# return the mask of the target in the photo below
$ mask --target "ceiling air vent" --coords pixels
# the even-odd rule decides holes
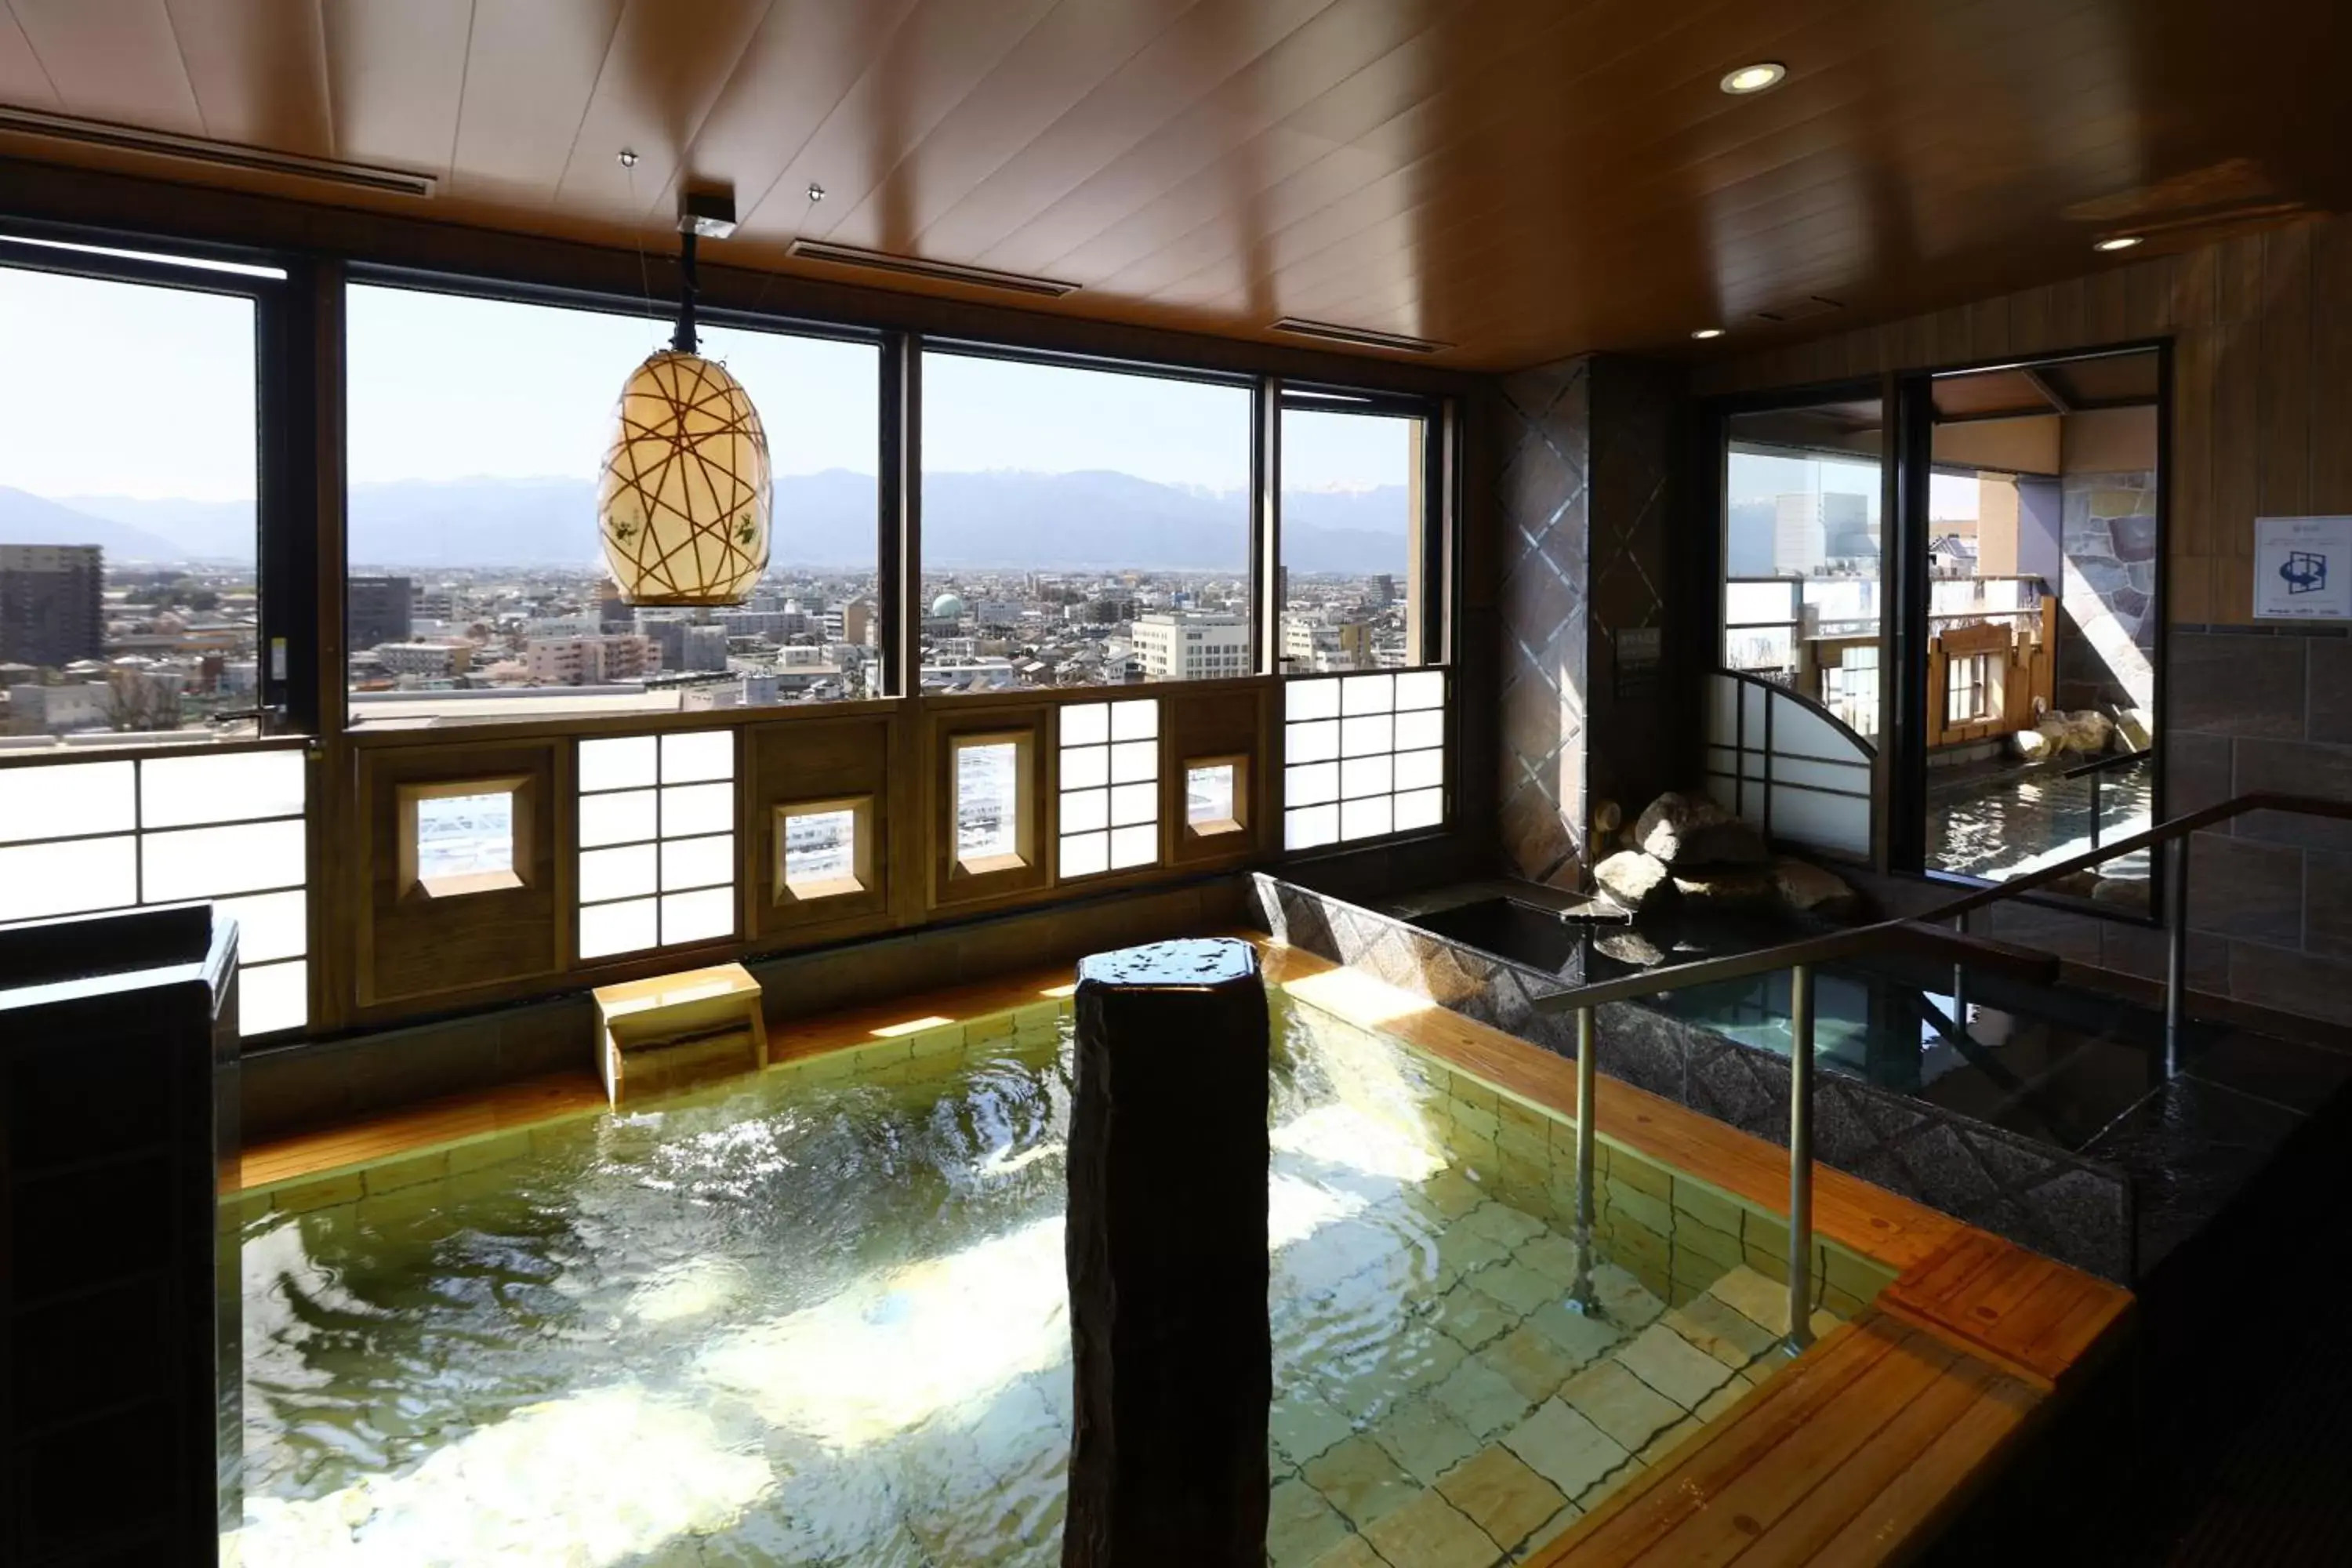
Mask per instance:
[[[815,240],[797,239],[789,247],[788,254],[796,258],[1042,297],[1058,298],[1078,290],[1078,284],[965,265],[869,250]]]
[[[315,157],[120,124],[0,106],[0,132],[181,160],[213,166],[292,177],[390,195],[430,198],[436,190],[436,176],[408,171]]]
[[[1755,319],[1774,323],[1799,321],[1839,311],[1845,308],[1843,302],[1822,296],[1811,295],[1794,301],[1755,311]]]
[[[1274,331],[1332,342],[1420,354],[1431,354],[1451,349],[1453,344],[1392,333],[1287,317],[1273,322]]]

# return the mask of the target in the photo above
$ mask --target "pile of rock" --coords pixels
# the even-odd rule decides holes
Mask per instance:
[[[1854,912],[1859,901],[1854,890],[1835,874],[1792,857],[1775,856],[1756,829],[1706,796],[1668,792],[1651,803],[1631,828],[1612,835],[1626,846],[1601,859],[1594,868],[1595,882],[1612,900],[1634,914],[1654,912],[1689,902],[1717,910],[1790,910],[1834,919]]]
[[[2067,756],[2095,757],[2105,753],[2116,733],[2116,723],[2105,714],[2091,710],[2070,712],[2056,710],[2044,715],[2034,728],[2014,732],[2010,739],[2012,751],[2020,760],[2030,762],[2050,761]]]

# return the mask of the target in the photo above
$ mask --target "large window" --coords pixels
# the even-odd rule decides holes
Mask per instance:
[[[185,266],[188,288],[30,269],[9,259],[99,260],[93,253],[6,240],[0,261],[0,426],[6,437],[0,474],[0,749],[23,749],[126,733],[249,735],[270,679],[261,622],[257,510],[257,294],[218,290],[275,287],[268,269]],[[181,265],[168,258],[137,258],[158,277]]]
[[[1249,501],[1252,392],[1244,386],[929,352],[922,365],[921,684],[937,693],[1238,676],[1251,673]]]
[[[878,348],[873,344],[708,325],[700,347],[740,380],[761,416],[775,479],[769,571],[742,607],[694,610],[637,608],[623,603],[603,563],[594,521],[595,486],[623,382],[646,354],[667,344],[667,306],[633,316],[370,286],[348,290],[349,459],[347,617],[352,723],[360,728],[614,712],[698,711],[869,696],[879,690],[877,565]]]
[[[1428,582],[1427,419],[1422,417],[1349,410],[1344,405],[1299,406],[1286,403],[1281,416],[1281,512],[1277,668],[1294,675],[1412,667],[1427,661],[1433,604]]]

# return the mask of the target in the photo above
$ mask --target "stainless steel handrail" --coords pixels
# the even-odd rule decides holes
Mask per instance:
[[[1812,970],[1822,963],[1897,949],[1953,960],[1956,978],[1969,963],[1999,966],[2006,961],[1999,945],[1970,938],[1966,929],[1973,913],[2137,849],[2162,845],[2167,865],[2164,923],[2168,935],[2165,1000],[2165,1065],[2168,1078],[2179,1071],[2180,1036],[2185,1018],[2187,917],[2189,835],[2200,829],[2257,810],[2352,821],[2352,802],[2270,792],[2252,792],[2179,816],[2087,853],[1954,900],[1916,919],[1889,921],[1823,934],[1768,949],[1658,968],[1612,980],[1580,985],[1531,999],[1536,1011],[1577,1014],[1578,1058],[1577,1163],[1580,1276],[1570,1306],[1590,1310],[1591,1196],[1594,1172],[1595,1007],[1787,969],[1791,972],[1790,1073],[1790,1325],[1783,1347],[1794,1355],[1811,1341],[1813,1032]],[[1944,920],[1955,926],[1948,934],[1928,923]]]

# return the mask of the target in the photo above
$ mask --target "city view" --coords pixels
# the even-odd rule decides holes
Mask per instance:
[[[877,490],[878,351],[870,343],[709,328],[703,351],[726,361],[761,407],[776,468],[771,568],[742,606],[677,611],[628,605],[598,558],[593,476],[620,380],[659,333],[640,318],[368,288],[351,290],[346,655],[352,727],[379,729],[598,713],[695,711],[849,700],[882,694]],[[918,680],[934,694],[1206,679],[1251,673],[1247,510],[1249,393],[1239,386],[928,353]],[[179,441],[124,495],[103,491],[107,464],[56,452],[0,475],[0,728],[16,746],[152,732],[252,734],[262,689],[251,424],[251,304],[244,300],[10,270],[0,275],[11,326],[69,304],[93,318],[86,290],[132,296],[131,325],[187,350],[173,377],[177,418],[195,389],[218,428],[201,453]],[[1279,668],[1298,674],[1402,666],[1407,659],[1418,426],[1405,418],[1286,412]],[[460,343],[509,372],[449,388],[439,353]]]

